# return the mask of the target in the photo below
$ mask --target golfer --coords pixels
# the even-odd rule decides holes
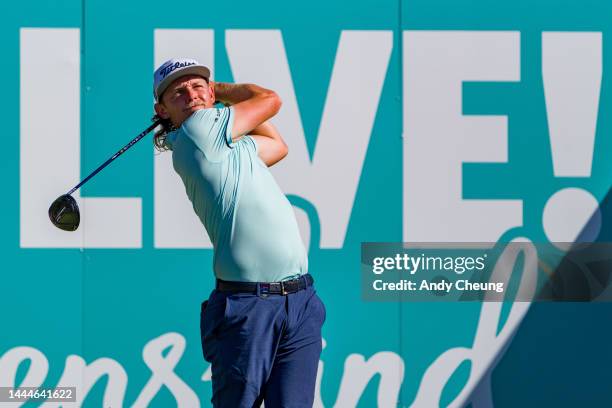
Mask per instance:
[[[274,92],[252,84],[212,83],[208,68],[191,59],[180,58],[166,61],[154,72],[155,113],[164,121],[154,140],[159,149],[172,151],[173,166],[181,178],[194,210],[206,229],[214,247],[213,269],[216,279],[216,287],[201,307],[201,337],[204,357],[212,367],[212,402],[214,407],[258,407],[264,400],[266,408],[283,407],[312,407],[316,376],[322,346],[321,327],[325,319],[325,307],[315,292],[312,278],[308,273],[308,261],[292,207],[267,168],[287,156],[287,146],[273,125],[268,122],[280,109],[281,101]],[[214,106],[217,102],[226,105],[222,109]]]

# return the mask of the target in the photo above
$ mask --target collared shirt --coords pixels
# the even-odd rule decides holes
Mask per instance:
[[[217,278],[230,281],[272,282],[307,273],[308,265],[307,255],[301,238],[292,206],[257,153],[257,143],[251,136],[245,136],[233,143],[231,135],[234,111],[232,107],[203,109],[194,112],[179,129],[169,134],[166,141],[172,152],[173,166],[182,179],[188,196],[196,213],[206,229],[214,247],[213,269]]]

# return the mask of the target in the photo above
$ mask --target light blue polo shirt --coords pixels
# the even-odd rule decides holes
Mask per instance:
[[[173,166],[182,179],[188,196],[196,213],[205,227],[214,247],[213,269],[217,278],[231,281],[272,282],[307,273],[308,265],[307,255],[299,232],[292,206],[257,153],[257,141],[246,135],[233,144],[231,134],[234,112],[232,107],[219,109],[215,108],[198,110],[191,115],[178,130],[170,133],[165,141],[172,152]]]

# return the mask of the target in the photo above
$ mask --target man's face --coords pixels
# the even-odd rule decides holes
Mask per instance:
[[[194,112],[198,110],[212,107],[215,101],[214,88],[202,77],[195,75],[187,75],[179,78],[172,82],[164,92],[159,102],[155,104],[156,113],[162,118],[171,120],[174,126],[178,127]]]

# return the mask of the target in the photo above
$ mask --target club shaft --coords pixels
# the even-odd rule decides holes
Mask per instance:
[[[70,190],[67,194],[70,195],[74,192],[109,164],[118,157],[140,140],[146,135],[150,132],[161,123],[161,120],[158,120],[151,125],[122,148],[95,170],[78,184]]]

